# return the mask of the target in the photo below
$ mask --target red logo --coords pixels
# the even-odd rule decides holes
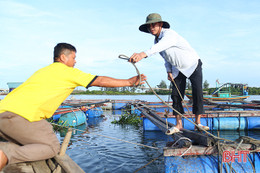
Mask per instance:
[[[250,152],[246,150],[242,150],[244,151],[238,151],[236,154],[235,151],[224,151],[223,154],[222,161],[225,162],[235,162],[235,158],[237,159],[240,164],[242,161],[245,162],[247,161],[247,154],[251,153]]]

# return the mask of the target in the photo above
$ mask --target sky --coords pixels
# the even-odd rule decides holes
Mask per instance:
[[[260,87],[260,74],[259,70],[260,64],[260,0],[188,0],[184,1],[174,0],[132,0],[128,1],[116,0],[98,0],[94,1],[84,0],[0,0],[0,88],[8,89],[7,82],[23,82],[39,69],[53,63],[53,48],[57,43],[64,42],[74,45],[77,49],[77,63],[75,67],[85,72],[101,76],[108,76],[123,79],[136,75],[135,68],[128,62],[117,57],[121,54],[130,56],[135,52],[139,53],[148,49],[153,45],[154,36],[139,31],[139,26],[144,23],[147,15],[151,13],[160,13],[163,20],[168,22],[173,30],[186,39],[199,55],[203,63],[203,81],[207,80],[211,87],[215,87],[215,83],[217,79],[222,83],[230,82],[235,83],[246,83],[250,87]],[[163,59],[157,54],[141,61],[136,64],[141,73],[145,74],[150,85],[154,87],[163,80],[169,85]]]

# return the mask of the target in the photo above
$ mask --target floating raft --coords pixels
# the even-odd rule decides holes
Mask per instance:
[[[204,133],[194,132],[186,129],[182,129],[180,133],[176,133],[170,136],[175,140],[169,144],[164,149],[164,159],[165,171],[166,173],[187,172],[198,172],[205,173],[212,172],[216,173],[221,172],[254,172],[260,172],[260,141],[254,139],[254,143],[250,143],[250,140],[241,141],[241,139],[236,143],[228,143],[225,141],[218,141],[214,138],[208,134]],[[174,126],[175,125],[160,116],[154,111],[142,104],[135,104],[135,107],[153,124],[160,130],[165,134],[166,130]],[[241,156],[246,159],[241,162],[237,159],[232,164],[228,163],[223,163],[222,158],[225,157],[220,151],[220,147],[222,151],[234,152],[232,151],[243,152],[245,151],[249,152]]]

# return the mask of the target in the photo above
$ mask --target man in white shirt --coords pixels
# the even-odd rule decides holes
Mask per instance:
[[[168,76],[168,80],[177,84],[177,89],[173,83],[171,99],[173,100],[173,108],[177,110],[179,113],[183,114],[184,112],[182,104],[182,99],[184,96],[186,85],[186,78],[190,79],[192,87],[193,103],[193,112],[195,115],[195,122],[197,125],[205,130],[209,130],[209,127],[202,125],[200,121],[201,114],[204,114],[203,103],[202,76],[202,63],[199,56],[194,49],[190,46],[188,42],[174,31],[170,29],[169,30],[170,26],[168,22],[162,20],[160,15],[156,13],[150,13],[146,19],[146,23],[140,26],[139,30],[143,32],[150,33],[155,36],[154,45],[149,49],[143,52],[139,53],[135,53],[130,57],[129,61],[136,63],[142,59],[158,53],[162,56],[165,61],[165,65]],[[176,126],[172,128],[170,134],[178,132],[182,127],[183,129],[181,115],[174,111],[173,110],[173,114],[176,115]],[[181,98],[178,91],[178,90],[181,92]]]

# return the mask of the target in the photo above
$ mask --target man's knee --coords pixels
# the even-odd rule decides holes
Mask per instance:
[[[53,143],[51,147],[53,152],[53,155],[56,156],[60,151],[60,143],[58,142],[54,142],[56,143]]]

